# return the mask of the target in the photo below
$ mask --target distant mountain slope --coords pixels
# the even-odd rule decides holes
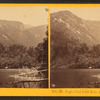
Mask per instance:
[[[24,24],[20,22],[14,21],[0,20],[0,43],[2,43],[6,45],[16,44],[20,44],[24,45],[28,47],[31,46],[35,46],[39,43],[43,41],[41,40],[45,37],[45,33],[47,29],[47,26],[45,25],[34,27],[33,27],[30,25],[24,25]]]
[[[47,30],[47,26],[46,25],[42,25],[40,26],[28,28],[25,30],[24,31],[25,36],[30,40],[28,40],[29,42],[28,46],[29,44],[30,46],[34,44],[35,47],[38,43],[42,42],[44,37],[46,37],[46,34],[45,34]]]

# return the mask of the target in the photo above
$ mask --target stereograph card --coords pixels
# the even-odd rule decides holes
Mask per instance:
[[[60,99],[64,100],[85,99],[90,99],[94,100],[96,95],[96,97],[100,95],[100,70],[99,72],[100,66],[100,13],[99,15],[100,10],[100,6],[99,1],[69,1],[47,1],[43,0],[43,1],[22,1],[18,1],[14,2],[12,0],[4,2],[0,0],[0,95],[0,99],[3,100],[43,100]],[[84,98],[89,96],[91,98]],[[11,96],[17,96],[15,98]],[[77,98],[81,96],[83,98]],[[10,96],[8,98],[5,96]],[[95,98],[98,99],[100,98]]]

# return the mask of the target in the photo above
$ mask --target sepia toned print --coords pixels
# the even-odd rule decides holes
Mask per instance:
[[[34,7],[0,7],[0,14],[1,12],[0,21],[0,88],[47,88],[48,86],[48,11],[48,7],[36,7],[32,6]]]
[[[99,10],[100,12],[100,7],[52,7],[51,9],[50,20],[51,44],[50,42],[51,48],[51,52],[50,50],[51,56],[51,61],[50,59],[51,65],[51,75],[50,79],[51,79],[50,84],[51,88],[99,88],[100,86],[100,17]]]

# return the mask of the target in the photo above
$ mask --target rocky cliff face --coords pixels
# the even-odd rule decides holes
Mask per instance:
[[[61,11],[63,12],[52,13],[51,16],[51,38],[55,33],[59,36],[58,37],[60,36],[59,31],[62,35],[63,34],[64,37],[62,37],[67,39],[65,40],[69,39],[72,40],[76,40],[80,42],[80,43],[84,42],[88,44],[88,45],[92,45],[95,44],[100,43],[100,38],[99,40],[100,32],[100,21],[96,22],[98,21],[88,21],[78,17],[72,13],[68,11]],[[53,41],[53,39],[50,40]]]
[[[28,47],[31,46],[35,46],[42,41],[45,36],[45,33],[47,29],[47,26],[45,25],[40,26],[36,27],[34,27],[30,25],[27,25],[29,26],[23,24],[23,23],[15,21],[0,20],[0,43],[2,43],[6,45],[16,44],[20,44],[24,45]]]

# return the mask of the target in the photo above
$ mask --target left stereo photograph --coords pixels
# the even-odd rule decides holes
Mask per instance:
[[[44,6],[20,6],[7,6],[9,7],[3,6],[5,7],[0,7],[0,14],[1,12],[0,19],[0,88],[48,88],[48,7]]]

